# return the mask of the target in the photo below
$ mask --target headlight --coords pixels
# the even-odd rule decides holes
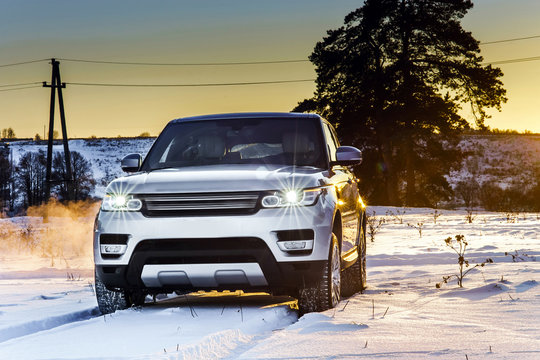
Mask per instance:
[[[106,194],[103,200],[101,209],[105,211],[139,211],[142,207],[142,200],[134,198],[130,195],[114,194]]]
[[[322,191],[322,189],[309,189],[305,190],[288,190],[275,192],[272,194],[265,195],[262,199],[261,203],[263,207],[268,208],[280,207],[293,206],[310,206],[315,204],[318,198]]]

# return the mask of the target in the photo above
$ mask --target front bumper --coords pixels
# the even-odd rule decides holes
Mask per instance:
[[[98,217],[94,237],[94,258],[98,276],[110,288],[145,288],[151,291],[165,290],[228,289],[260,290],[297,287],[315,282],[319,279],[324,263],[328,256],[334,212],[334,208],[327,202],[319,200],[315,206],[262,209],[251,215],[184,217],[146,217],[138,212],[101,212]],[[313,230],[313,247],[308,251],[285,251],[282,243],[278,242],[283,231]],[[126,250],[122,256],[114,257],[101,255],[100,237],[107,234],[125,234],[127,239]]]

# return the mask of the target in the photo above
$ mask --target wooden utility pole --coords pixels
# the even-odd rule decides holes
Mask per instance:
[[[59,66],[59,62],[53,58],[51,59],[52,71],[51,84],[47,84],[47,82],[43,82],[43,87],[51,87],[49,127],[47,156],[46,183],[46,190],[45,195],[48,201],[50,197],[51,189],[52,161],[53,151],[54,131],[55,99],[56,92],[58,93],[58,97],[62,132],[62,137],[66,170],[66,178],[60,181],[66,182],[68,193],[68,200],[73,199],[73,179],[71,163],[71,158],[69,149],[64,107],[62,89],[66,87],[66,84],[61,82]]]

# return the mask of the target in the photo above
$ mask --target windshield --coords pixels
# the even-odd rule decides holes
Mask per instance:
[[[326,163],[326,155],[322,141],[321,126],[319,122],[312,119],[226,119],[185,122],[180,122],[167,126],[150,151],[143,165],[142,170],[147,171],[164,168],[226,164],[263,164],[309,166],[324,168]]]

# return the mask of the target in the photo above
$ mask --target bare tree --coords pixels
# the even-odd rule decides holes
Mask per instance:
[[[10,127],[8,128],[6,128],[2,129],[2,138],[7,139],[14,139],[16,136],[14,130]]]
[[[3,151],[0,148],[0,213],[10,209],[13,202],[13,188],[12,184],[13,180],[13,169],[11,161],[9,159],[9,152]]]
[[[24,196],[24,203],[26,207],[40,204],[46,200],[45,190],[46,168],[46,156],[44,151],[41,150],[37,152],[26,152],[21,158],[17,167],[17,182]]]
[[[469,177],[468,179],[458,182],[455,187],[454,192],[457,198],[463,201],[464,206],[468,209],[472,209],[478,204],[479,198],[480,186],[476,180],[472,177]]]
[[[71,155],[72,174],[73,198],[70,199],[68,185],[66,181],[67,177],[64,158],[64,154],[59,152],[55,153],[53,160],[53,172],[52,177],[56,184],[54,189],[60,199],[64,200],[68,199],[72,200],[84,200],[88,198],[96,183],[92,173],[90,164],[88,160],[83,157],[80,153],[73,151]]]

